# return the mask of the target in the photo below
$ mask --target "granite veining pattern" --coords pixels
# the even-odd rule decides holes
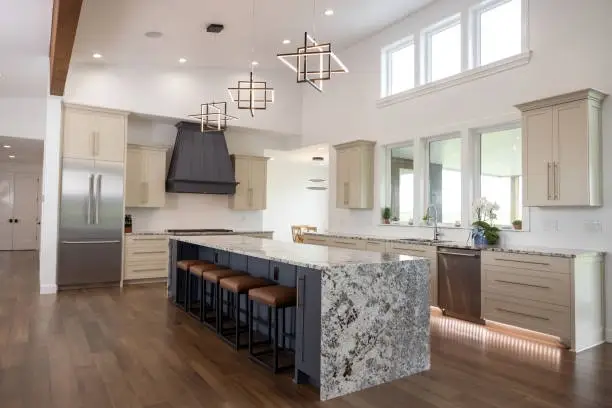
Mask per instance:
[[[429,329],[430,314],[428,296],[429,260],[416,258],[410,262],[391,263],[374,266],[368,265],[345,265],[334,268],[333,273],[322,272],[321,359],[321,400],[330,399],[415,374],[430,368]],[[393,256],[384,253],[382,258]]]
[[[309,233],[304,236],[344,239],[351,239],[368,240],[382,242],[387,242],[444,247],[467,249],[479,249],[487,251],[533,255],[538,255],[569,258],[574,258],[580,256],[601,256],[602,252],[590,250],[549,248],[536,246],[530,246],[518,247],[505,245],[481,248],[470,245],[464,242],[443,241],[435,242],[431,240],[415,238],[414,239],[408,238],[384,237],[365,235],[337,233],[333,232],[327,233],[317,232]]]

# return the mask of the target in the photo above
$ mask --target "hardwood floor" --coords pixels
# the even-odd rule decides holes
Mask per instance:
[[[428,372],[324,403],[319,402],[315,390],[293,384],[288,376],[274,376],[249,361],[245,355],[236,353],[189,317],[180,312],[165,299],[163,285],[67,292],[54,296],[38,296],[37,255],[31,252],[0,253],[0,408],[107,408],[200,408],[301,407],[368,408],[376,407],[451,408],[509,407],[516,408],[595,407],[612,407],[612,345],[608,344],[575,356],[567,351],[514,337],[450,319],[433,317],[432,322],[432,368]]]

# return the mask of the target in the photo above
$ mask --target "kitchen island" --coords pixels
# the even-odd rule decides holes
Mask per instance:
[[[170,277],[169,296],[176,300],[181,294],[180,282],[176,276],[175,262],[186,259],[201,259],[276,281],[280,284],[297,288],[299,297],[294,322],[283,322],[295,330],[295,382],[312,384],[319,387],[321,400],[327,400],[418,373],[430,368],[428,286],[428,260],[418,257],[306,245],[239,236],[171,236],[170,241],[171,252],[169,267]]]

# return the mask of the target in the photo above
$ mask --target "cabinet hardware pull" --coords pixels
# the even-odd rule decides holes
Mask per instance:
[[[552,199],[551,192],[550,183],[551,185],[551,170],[552,166],[551,162],[548,162],[547,165],[547,194],[548,200],[551,200]]]
[[[537,288],[544,289],[550,289],[550,287],[546,286],[531,284],[516,282],[509,281],[505,280],[494,280],[497,282],[501,283],[517,285],[522,286]]]
[[[145,269],[132,269],[132,272],[137,272],[154,271],[165,271],[165,268],[147,268]]]
[[[496,307],[496,310],[507,313],[537,319],[545,321],[549,321],[551,319],[544,317],[514,311],[503,308]]]
[[[95,132],[94,135],[95,135],[94,139],[95,143],[94,144],[95,154],[96,158],[99,154],[99,132]]]
[[[95,224],[100,224],[100,203],[102,199],[102,175],[98,173],[97,178],[96,190],[95,205]]]
[[[559,166],[558,162],[554,162],[554,180],[555,196],[555,200],[559,200],[560,198],[560,183],[559,170]]]
[[[495,258],[496,261],[511,262],[522,263],[526,264],[539,265],[546,266],[550,266],[550,264],[548,263],[532,261],[515,260],[511,259]]]
[[[90,174],[89,177],[89,190],[87,208],[87,224],[91,226],[94,222],[92,216],[92,206],[94,198],[93,199],[94,179],[94,174]]]
[[[164,250],[162,251],[134,251],[133,254],[164,254],[167,252]]]
[[[478,254],[469,254],[463,253],[453,252],[439,251],[441,252],[437,252],[441,255],[449,255],[456,256],[469,257],[478,258],[481,256]]]
[[[131,240],[136,241],[163,241],[166,239],[164,238],[131,238]]]
[[[349,184],[348,182],[344,182],[344,204],[347,205],[349,204]]]
[[[117,240],[104,240],[102,241],[62,241],[63,244],[104,244],[121,243],[121,241]]]
[[[417,249],[408,248],[398,247],[392,247],[392,249],[402,251],[409,251],[414,252],[425,253],[428,251]]]
[[[351,242],[335,241],[333,242],[336,244],[345,245],[349,245],[353,246],[357,245],[357,243]]]

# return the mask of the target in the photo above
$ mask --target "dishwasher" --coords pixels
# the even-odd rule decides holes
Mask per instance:
[[[484,324],[481,314],[481,282],[480,259],[480,250],[446,247],[439,247],[437,255],[438,259],[438,302],[440,307],[445,315],[477,323]]]

